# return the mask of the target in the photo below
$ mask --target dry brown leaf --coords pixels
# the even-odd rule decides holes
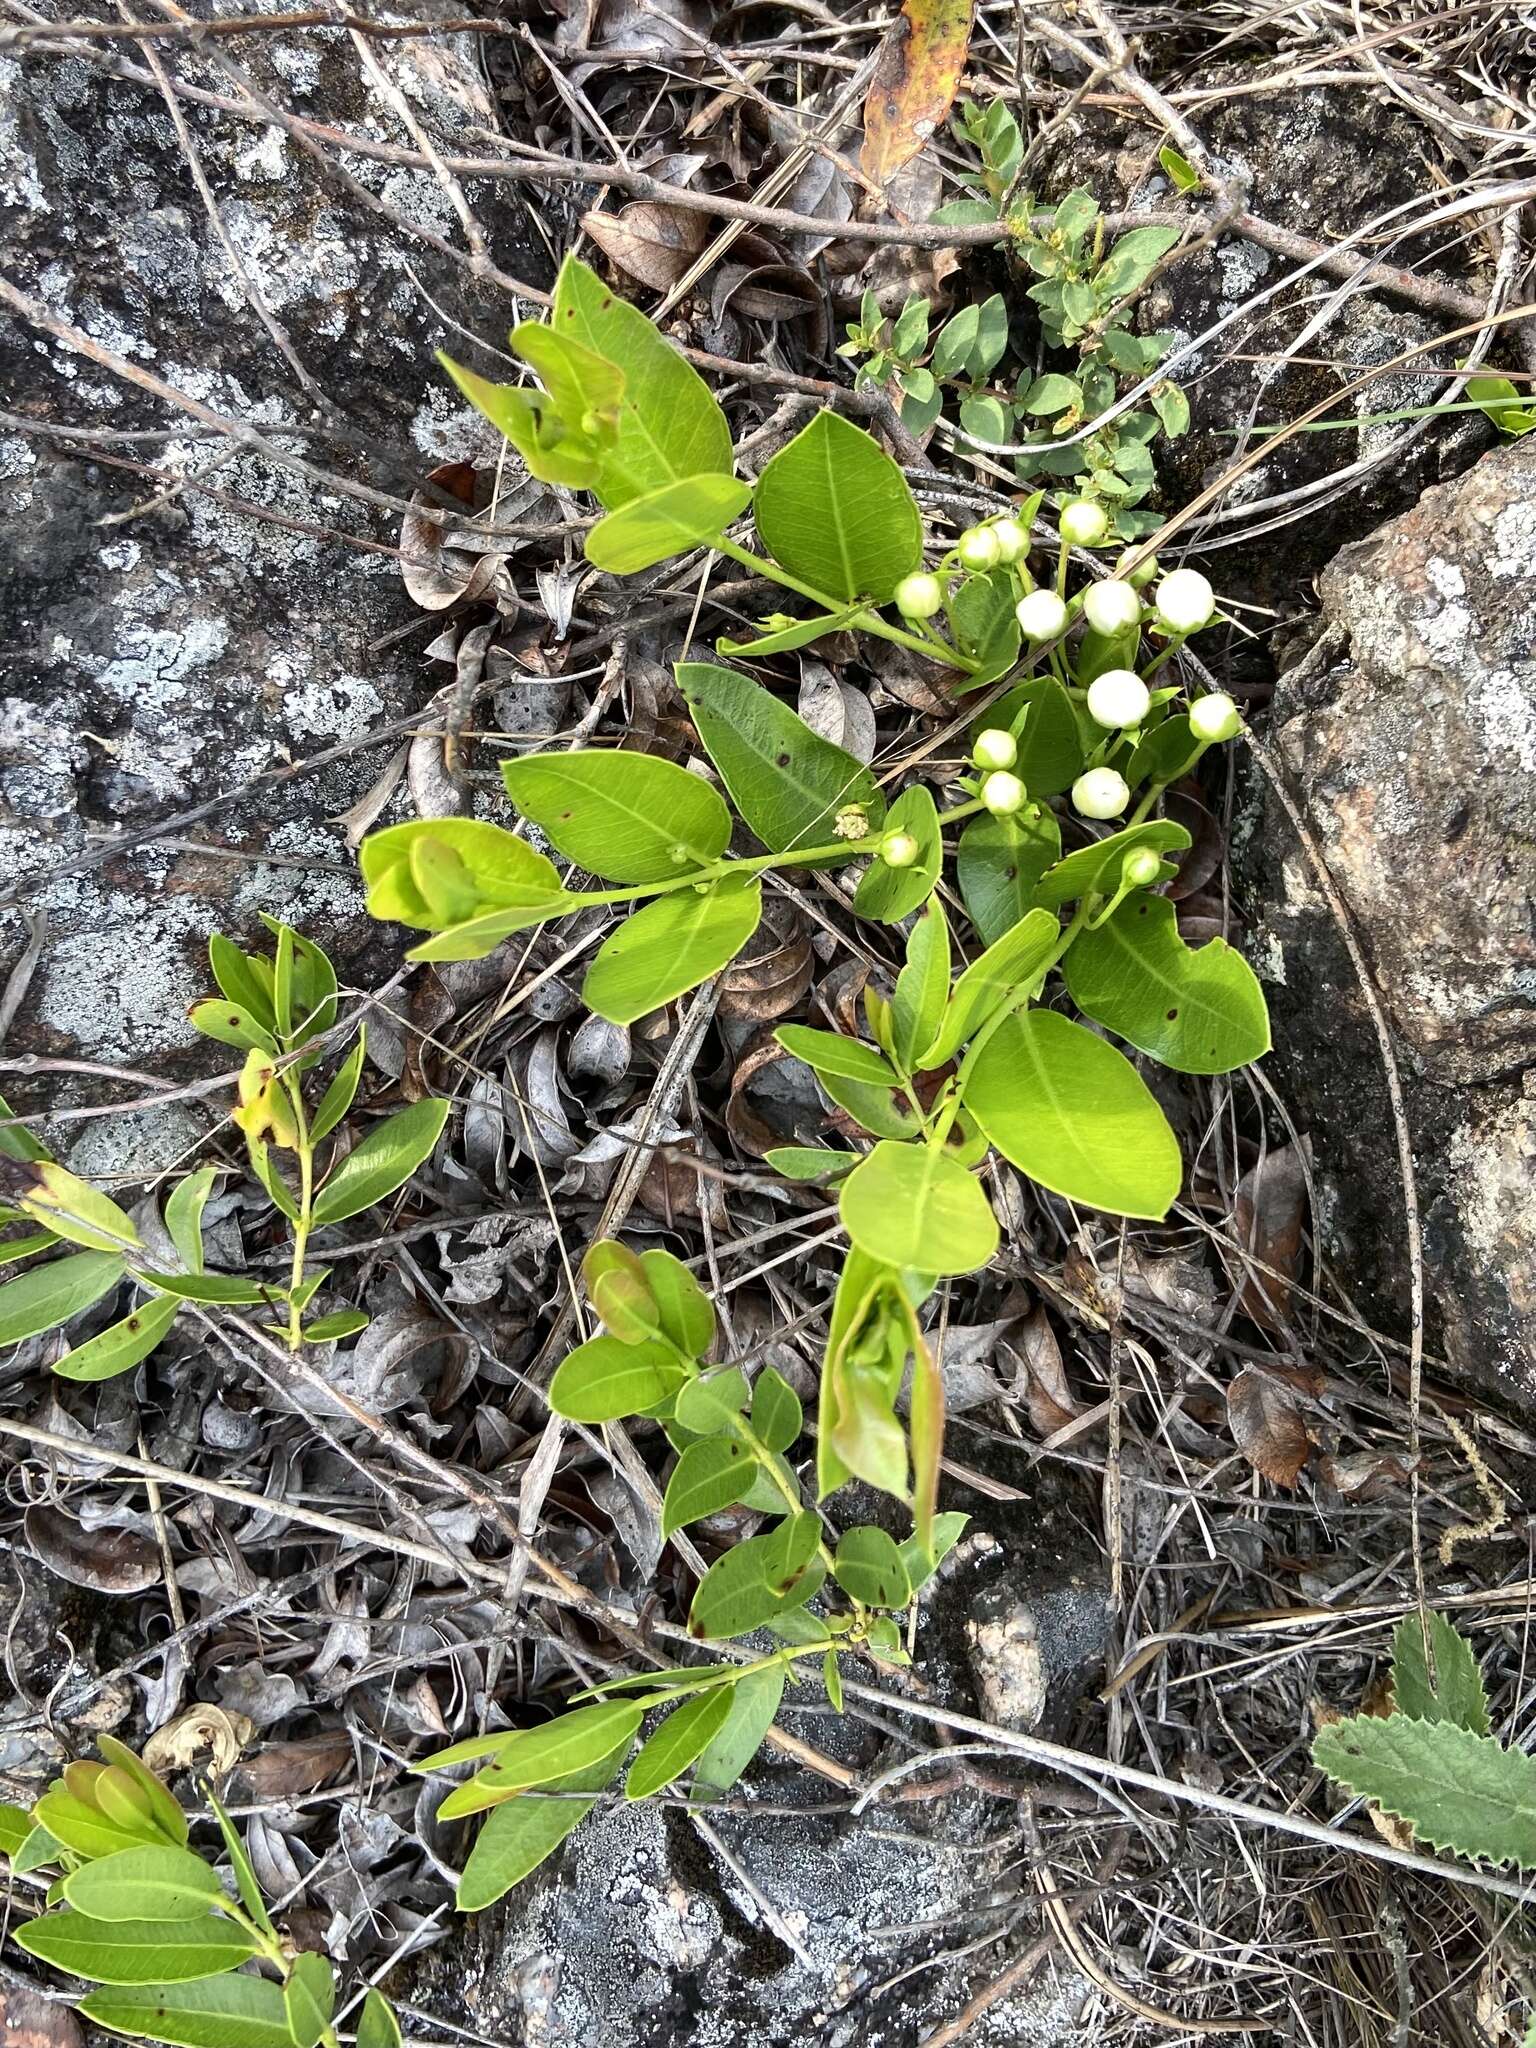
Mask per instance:
[[[859,164],[867,176],[882,185],[920,152],[949,113],[965,67],[972,27],[972,0],[906,0],[899,18],[894,22],[877,57],[875,73],[865,105],[865,136]]]
[[[55,1997],[47,1997],[5,1969],[0,1969],[0,2042],[7,2048],[81,2048],[82,2032],[72,2009]]]
[[[637,201],[615,212],[589,211],[581,223],[590,237],[619,268],[653,291],[666,292],[677,283],[707,245],[710,230],[707,217],[700,212],[660,202]]]
[[[1256,1322],[1268,1328],[1282,1328],[1290,1310],[1292,1289],[1299,1267],[1307,1199],[1308,1154],[1290,1145],[1267,1153],[1237,1184],[1234,1209],[1234,1232],[1239,1248],[1273,1271],[1260,1271],[1239,1258],[1242,1276],[1238,1307]]]
[[[1039,1304],[1023,1319],[1010,1343],[1025,1368],[1024,1402],[1031,1426],[1041,1438],[1050,1436],[1084,1412],[1068,1384],[1058,1339],[1043,1305]]]
[[[761,1025],[783,1017],[796,1008],[809,987],[815,959],[801,914],[789,898],[770,896],[765,903],[763,916],[755,935],[721,977],[718,1013],[724,1019]]]
[[[1413,1464],[1409,1458],[1383,1451],[1370,1451],[1342,1456],[1324,1456],[1318,1460],[1317,1475],[1320,1482],[1346,1500],[1367,1503],[1393,1496],[1407,1481]]]
[[[1301,1408],[1289,1390],[1265,1372],[1249,1366],[1238,1375],[1227,1392],[1228,1420],[1234,1442],[1250,1464],[1263,1477],[1280,1486],[1293,1490],[1310,1454],[1313,1442]]]
[[[259,1804],[313,1792],[349,1765],[353,1746],[345,1730],[337,1729],[319,1735],[291,1741],[265,1744],[239,1761],[230,1787],[231,1797],[242,1803]]]
[[[163,1570],[160,1548],[151,1537],[132,1529],[100,1527],[89,1531],[61,1509],[45,1503],[27,1509],[24,1519],[25,1535],[35,1555],[51,1572],[73,1584],[103,1595],[118,1596],[141,1592],[161,1581]]]
[[[206,1756],[211,1756],[210,1768],[215,1778],[225,1777],[255,1733],[255,1724],[246,1716],[210,1703],[199,1703],[153,1734],[144,1747],[143,1760],[149,1769],[165,1774],[190,1768]]]

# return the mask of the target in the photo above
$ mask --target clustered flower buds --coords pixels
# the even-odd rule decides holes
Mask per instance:
[[[1090,586],[1083,599],[1084,614],[1095,631],[1107,636],[1137,624],[1140,620],[1142,607],[1140,597],[1130,583],[1119,581],[1103,581]]]
[[[1029,533],[1016,519],[1005,516],[992,522],[990,529],[997,541],[1000,561],[1011,564],[1023,558],[1029,547]]]
[[[894,595],[895,605],[904,617],[915,620],[925,620],[935,615],[941,608],[943,601],[943,588],[938,576],[924,572],[916,572],[907,576],[897,585]]]
[[[1024,636],[1031,641],[1042,642],[1056,638],[1064,631],[1067,621],[1066,603],[1052,590],[1039,589],[1028,593],[1016,606],[1016,615]]]
[[[1079,815],[1098,820],[1109,820],[1122,815],[1129,801],[1130,791],[1125,779],[1115,770],[1105,767],[1087,770],[1073,785],[1071,795],[1073,805]]]
[[[1208,579],[1196,570],[1180,569],[1171,572],[1158,583],[1155,595],[1155,607],[1159,620],[1169,631],[1185,634],[1198,630],[1209,622],[1215,608],[1214,592]]]
[[[1017,756],[1017,742],[1011,733],[1002,728],[987,728],[978,735],[972,750],[972,759],[977,767],[988,770],[1008,769],[1014,766]]]
[[[1001,558],[1001,548],[995,529],[988,526],[972,527],[962,533],[957,543],[956,552],[962,566],[974,572],[985,572],[996,566]]]
[[[1190,707],[1189,718],[1191,728],[1196,737],[1206,743],[1219,743],[1233,738],[1242,728],[1242,719],[1234,700],[1226,692],[1211,692],[1195,700]]]
[[[1098,676],[1089,687],[1087,701],[1090,715],[1098,725],[1111,729],[1131,728],[1140,725],[1150,707],[1150,692],[1141,677],[1130,669],[1111,669]]]
[[[861,840],[868,835],[870,827],[867,812],[861,804],[850,804],[837,813],[834,823],[834,830],[837,837],[851,841]]]
[[[1024,784],[1018,776],[1005,770],[998,770],[988,775],[981,785],[980,796],[982,804],[992,815],[1005,816],[1017,812],[1025,802],[1027,793]]]
[[[1141,591],[1158,573],[1158,564],[1155,556],[1146,557],[1138,562],[1135,558],[1137,552],[1133,549],[1128,549],[1122,555],[1116,567],[1116,575],[1132,584],[1134,588]]]
[[[1090,547],[1100,544],[1108,533],[1108,518],[1102,507],[1088,499],[1075,499],[1062,506],[1059,517],[1059,530],[1063,540],[1075,546]]]
[[[887,865],[894,868],[905,868],[914,864],[920,851],[918,840],[910,833],[892,832],[882,840],[879,850],[880,859]]]

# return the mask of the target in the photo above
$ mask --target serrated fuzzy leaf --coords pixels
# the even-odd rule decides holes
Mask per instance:
[[[1427,1617],[1430,1650],[1433,1657],[1433,1679],[1425,1655],[1425,1632],[1417,1612],[1405,1616],[1394,1629],[1392,1677],[1396,1712],[1425,1721],[1448,1721],[1477,1735],[1487,1736],[1490,1727],[1486,1691],[1472,1647],[1441,1614],[1431,1612]]]
[[[1384,1718],[1363,1714],[1324,1726],[1313,1742],[1313,1760],[1329,1775],[1410,1826],[1416,1836],[1438,1850],[1499,1864],[1536,1868],[1536,1759],[1448,1721],[1427,1722],[1396,1713]]]

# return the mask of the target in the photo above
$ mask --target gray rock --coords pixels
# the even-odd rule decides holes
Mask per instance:
[[[1277,687],[1274,738],[1335,881],[1358,924],[1398,1041],[1425,1220],[1430,1337],[1461,1368],[1529,1402],[1536,1393],[1536,1091],[1536,923],[1536,446],[1525,440],[1488,453],[1459,483],[1428,491],[1415,509],[1340,555],[1321,580],[1322,635]],[[1313,1135],[1331,1249],[1360,1280],[1374,1309],[1400,1326],[1407,1298],[1399,1175],[1378,1053],[1336,926],[1278,805],[1258,800],[1241,857],[1257,919],[1252,947],[1276,1014],[1278,1058]]]

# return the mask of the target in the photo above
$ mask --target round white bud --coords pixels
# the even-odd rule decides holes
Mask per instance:
[[[1029,545],[1029,533],[1015,518],[1005,516],[992,522],[990,529],[997,539],[999,550],[999,559],[1004,563],[1010,564],[1019,560],[1027,553]]]
[[[1026,798],[1026,789],[1019,777],[1005,770],[998,770],[988,775],[981,786],[980,795],[984,807],[995,816],[1011,815],[1021,808]]]
[[[1001,728],[987,728],[978,735],[972,750],[972,760],[977,767],[988,770],[1008,769],[1014,765],[1017,757],[1017,742],[1011,733]]]
[[[1094,630],[1107,636],[1139,623],[1142,609],[1140,597],[1130,583],[1119,581],[1105,581],[1090,585],[1083,599],[1084,614]]]
[[[1190,726],[1196,737],[1203,742],[1212,744],[1231,740],[1242,728],[1242,719],[1235,701],[1226,692],[1212,692],[1194,700],[1189,711]]]
[[[1063,540],[1075,546],[1092,547],[1102,543],[1108,532],[1109,520],[1102,507],[1088,499],[1076,499],[1062,505],[1059,515],[1059,530]]]
[[[1208,623],[1215,609],[1214,592],[1208,579],[1195,569],[1177,569],[1163,577],[1156,588],[1155,606],[1159,619],[1171,632],[1185,633],[1196,631]]]
[[[887,865],[896,868],[910,867],[916,860],[920,850],[918,840],[911,833],[893,832],[882,841],[879,850],[880,859]]]
[[[1162,857],[1148,846],[1134,849],[1123,857],[1121,872],[1122,883],[1127,887],[1142,887],[1151,885],[1159,879],[1162,867]]]
[[[941,608],[943,603],[943,588],[938,576],[925,572],[915,572],[907,576],[897,585],[894,595],[896,607],[905,618],[923,620],[933,617]]]
[[[1150,707],[1150,692],[1139,675],[1128,669],[1111,669],[1098,676],[1088,688],[1087,702],[1090,715],[1098,725],[1112,729],[1130,728],[1140,725]]]
[[[1159,573],[1157,558],[1152,556],[1136,561],[1136,549],[1127,549],[1122,554],[1116,566],[1116,575],[1130,582],[1134,588],[1141,590]]]
[[[1031,641],[1042,642],[1056,638],[1066,628],[1067,612],[1065,603],[1054,591],[1042,588],[1029,593],[1016,605],[1016,616],[1024,636]]]
[[[1123,777],[1114,769],[1099,767],[1087,771],[1073,785],[1071,795],[1074,808],[1082,816],[1098,820],[1109,820],[1123,815],[1130,798],[1129,788]]]
[[[960,535],[956,549],[959,561],[966,569],[977,572],[985,572],[995,567],[1001,557],[1000,544],[994,528],[983,526],[969,529]]]

